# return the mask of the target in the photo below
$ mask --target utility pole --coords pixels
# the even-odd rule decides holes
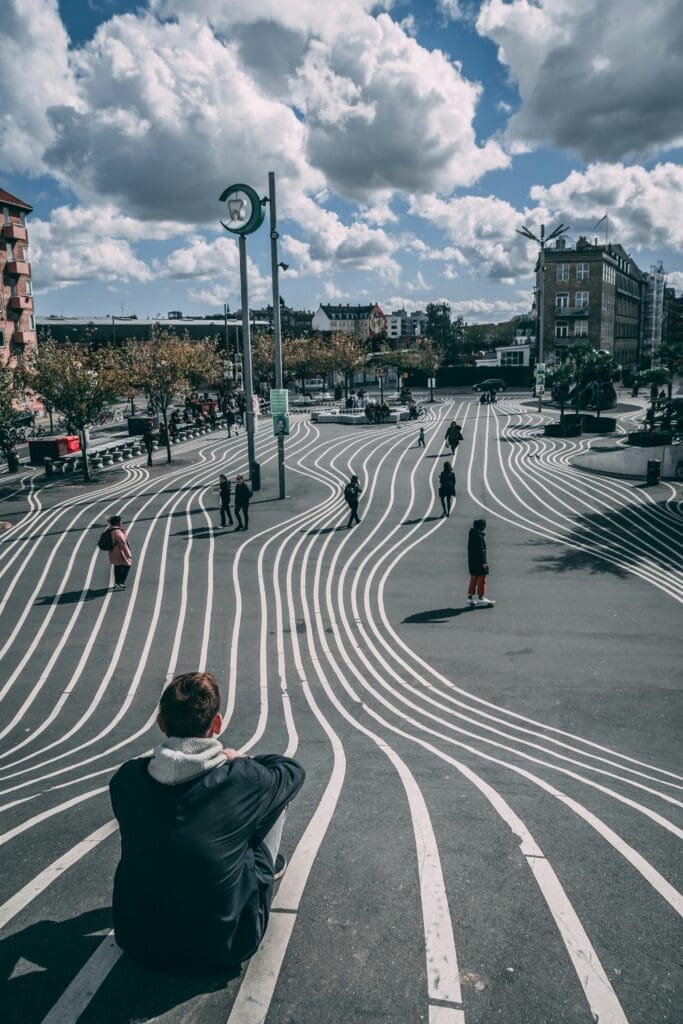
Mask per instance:
[[[239,238],[240,272],[242,315],[243,371],[243,383],[246,407],[245,411],[246,421],[249,474],[252,485],[252,490],[260,490],[260,467],[256,466],[255,453],[252,369],[248,289],[246,236],[240,233]]]
[[[275,389],[283,389],[282,339],[281,334],[281,317],[279,287],[278,249],[277,242],[279,235],[277,228],[275,172],[269,172],[269,197],[272,285],[275,379]],[[286,496],[285,459],[285,436],[280,433],[277,437],[279,498],[283,500]]]

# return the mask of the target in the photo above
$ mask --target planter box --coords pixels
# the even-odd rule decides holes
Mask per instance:
[[[665,445],[670,445],[672,441],[672,437],[671,433],[659,431],[637,431],[628,434],[628,441],[629,445],[644,447],[655,447]]]
[[[611,433],[616,431],[616,419],[612,417],[602,416],[598,417],[590,414],[583,414],[582,421],[583,430],[593,433]]]
[[[544,435],[550,437],[573,437],[581,435],[581,423],[572,422],[570,423],[567,422],[568,417],[565,417],[564,423],[556,422],[547,424],[544,429]]]

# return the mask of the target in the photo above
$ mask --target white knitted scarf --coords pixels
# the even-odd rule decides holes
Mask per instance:
[[[156,781],[168,785],[180,784],[204,773],[219,765],[226,763],[221,742],[216,738],[190,738],[170,737],[154,749],[148,768],[149,773]]]

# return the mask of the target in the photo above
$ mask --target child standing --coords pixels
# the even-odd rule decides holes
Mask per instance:
[[[495,602],[485,596],[486,580],[489,570],[487,556],[485,535],[486,523],[485,519],[477,519],[470,530],[468,540],[468,565],[470,576],[468,591],[468,603],[471,608],[493,606]]]
[[[424,427],[420,427],[419,431],[418,440],[418,447],[425,447],[425,432]]]

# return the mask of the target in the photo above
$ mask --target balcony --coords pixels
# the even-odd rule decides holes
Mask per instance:
[[[554,310],[556,317],[575,316],[588,316],[591,308],[587,305],[582,306],[568,305],[566,306],[555,306]]]
[[[21,329],[15,329],[15,330],[11,338],[11,343],[17,345],[36,344],[36,334],[35,330]]]
[[[7,301],[7,308],[19,310],[31,310],[33,307],[33,297],[29,295],[12,295]]]
[[[5,272],[10,275],[21,276],[30,276],[30,264],[22,261],[14,260],[8,260],[5,266]]]
[[[2,238],[6,240],[18,241],[26,243],[28,240],[27,228],[17,223],[7,223],[2,225]]]

